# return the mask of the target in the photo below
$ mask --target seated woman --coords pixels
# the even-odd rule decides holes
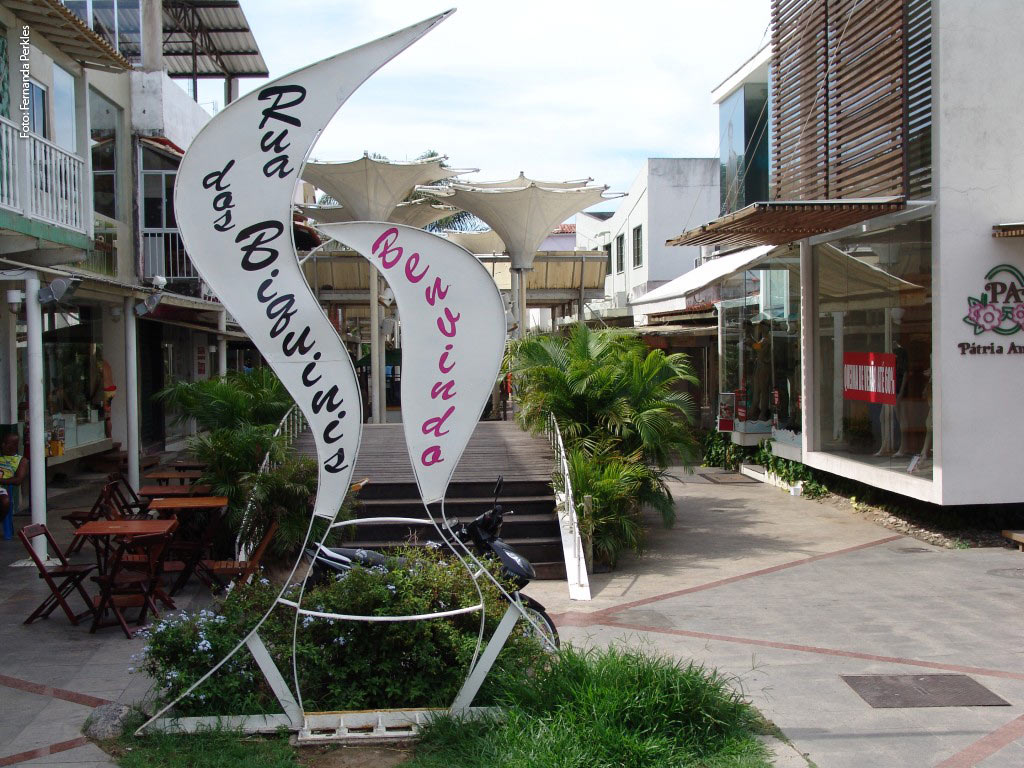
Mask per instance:
[[[18,454],[18,445],[19,439],[17,433],[9,433],[0,440],[0,518],[3,522],[3,539],[8,540],[13,539],[13,516],[15,504],[17,498],[16,489],[21,486],[27,475],[28,465],[28,459]]]

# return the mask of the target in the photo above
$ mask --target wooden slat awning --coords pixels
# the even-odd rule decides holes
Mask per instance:
[[[1003,238],[1024,237],[1024,222],[1010,223],[993,225],[992,237],[996,238]]]
[[[87,26],[71,11],[58,0],[12,0],[4,3],[36,33],[48,40],[57,48],[85,67],[107,71],[118,72],[132,69],[131,64],[103,38]]]
[[[724,245],[749,247],[763,245],[780,245],[839,229],[875,217],[904,210],[907,202],[901,197],[859,199],[758,202],[666,241],[666,245]]]

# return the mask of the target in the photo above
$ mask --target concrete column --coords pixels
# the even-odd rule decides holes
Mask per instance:
[[[224,81],[224,106],[226,106],[238,98],[239,94],[239,82],[237,78],[233,77],[227,77]]]
[[[39,277],[34,274],[25,278],[25,306],[27,321],[27,380],[28,388],[29,468],[31,518],[32,524],[47,524],[46,481],[46,460],[44,446],[46,429],[44,403],[45,393],[43,363],[42,322],[42,312],[38,296],[40,288]],[[48,557],[45,537],[36,537],[33,541],[36,554],[45,561]]]
[[[83,202],[83,217],[86,228],[86,234],[91,240],[94,236],[94,210],[92,177],[91,136],[91,128],[89,100],[90,69],[83,68],[80,82],[82,87],[76,89],[75,97],[77,145],[76,153],[86,161],[86,179],[89,183],[83,183],[81,191]]]
[[[386,395],[387,389],[386,364],[386,343],[384,334],[382,329],[378,328],[377,333],[379,340],[379,351],[378,390],[377,394],[380,404],[381,414],[381,423],[387,423],[387,410]],[[380,315],[382,322],[387,316],[387,309],[381,306]]]
[[[127,423],[126,447],[129,485],[137,490],[140,486],[140,468],[139,464],[140,444],[138,385],[138,365],[137,320],[134,309],[135,298],[125,296],[123,313],[125,354],[125,396]]]
[[[371,351],[370,356],[370,380],[368,390],[370,401],[371,423],[380,424],[384,413],[379,399],[380,387],[381,356],[380,343],[380,329],[379,280],[376,270],[370,269],[370,319],[369,326]]]
[[[0,306],[0,350],[2,354],[2,364],[7,371],[0,381],[0,418],[5,423],[13,423],[17,422],[18,406],[18,394],[17,349],[16,326],[17,317],[5,304]],[[10,283],[5,285],[14,285]]]
[[[163,17],[162,0],[142,0],[141,22],[142,26],[142,44],[143,70],[149,72],[164,70],[163,57]]]
[[[578,313],[577,319],[580,324],[584,322],[585,288],[585,275],[586,257],[582,258],[580,263],[581,267],[580,286],[579,292]]]
[[[103,349],[103,359],[110,366],[113,382],[117,389],[110,403],[111,415],[111,438],[123,446],[127,443],[127,419],[125,403],[127,390],[125,372],[125,352],[123,323],[123,307],[119,305],[103,305],[102,329]]]
[[[833,312],[833,424],[832,429],[833,439],[840,440],[843,436],[843,427],[842,423],[844,412],[843,385],[844,335],[844,312]]]
[[[519,297],[519,338],[525,338],[527,331],[527,321],[528,315],[527,311],[526,290],[526,270],[522,269],[518,271]]]
[[[818,450],[820,443],[819,436],[820,424],[816,407],[817,393],[816,388],[821,367],[817,362],[820,346],[816,333],[817,323],[815,273],[812,247],[806,238],[800,242],[800,289],[801,388],[802,430],[802,450],[804,454]]]
[[[217,321],[218,325],[217,350],[217,375],[221,377],[225,377],[227,373],[227,353],[226,336],[222,334],[226,331],[226,311],[222,311],[218,313]]]

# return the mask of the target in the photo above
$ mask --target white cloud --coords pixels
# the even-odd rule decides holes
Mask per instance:
[[[697,0],[613,2],[606,0],[519,0],[515,3],[463,0],[455,14],[367,81],[342,109],[313,152],[320,159],[348,160],[368,149],[402,160],[430,148],[447,154],[454,165],[480,167],[479,179],[510,177],[522,170],[531,176],[552,179],[591,176],[617,190],[626,190],[646,156],[717,156],[717,111],[710,102],[710,91],[766,42],[770,0]],[[351,0],[248,1],[243,6],[274,78],[318,59],[368,41],[447,8],[446,4],[408,0],[369,3]]]

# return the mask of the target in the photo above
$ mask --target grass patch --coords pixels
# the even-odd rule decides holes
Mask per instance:
[[[425,729],[413,757],[401,766],[412,768],[771,768],[768,752],[756,735],[775,730],[716,671],[631,649],[614,647],[584,651],[567,646],[547,664],[535,668],[530,675],[504,673],[495,683],[502,716],[471,720],[440,716]],[[233,731],[214,731],[190,735],[153,734],[138,738],[127,736],[108,747],[123,768],[232,768],[240,765],[255,768],[300,768],[299,758],[284,736],[251,739]]]
[[[531,677],[504,681],[501,701],[506,711],[505,717],[468,722],[444,716],[425,729],[415,757],[407,765],[411,768],[634,768],[646,767],[769,768],[766,748],[755,738],[761,722],[756,711],[732,690],[723,676],[695,665],[683,665],[671,659],[615,647],[588,651],[566,648],[549,665]]]
[[[115,757],[122,768],[237,768],[242,765],[251,768],[300,768],[294,749],[288,744],[288,734],[273,737],[246,736],[236,731],[224,730],[213,730],[194,734],[168,734],[153,732],[141,737],[127,735],[115,743],[104,745]]]

